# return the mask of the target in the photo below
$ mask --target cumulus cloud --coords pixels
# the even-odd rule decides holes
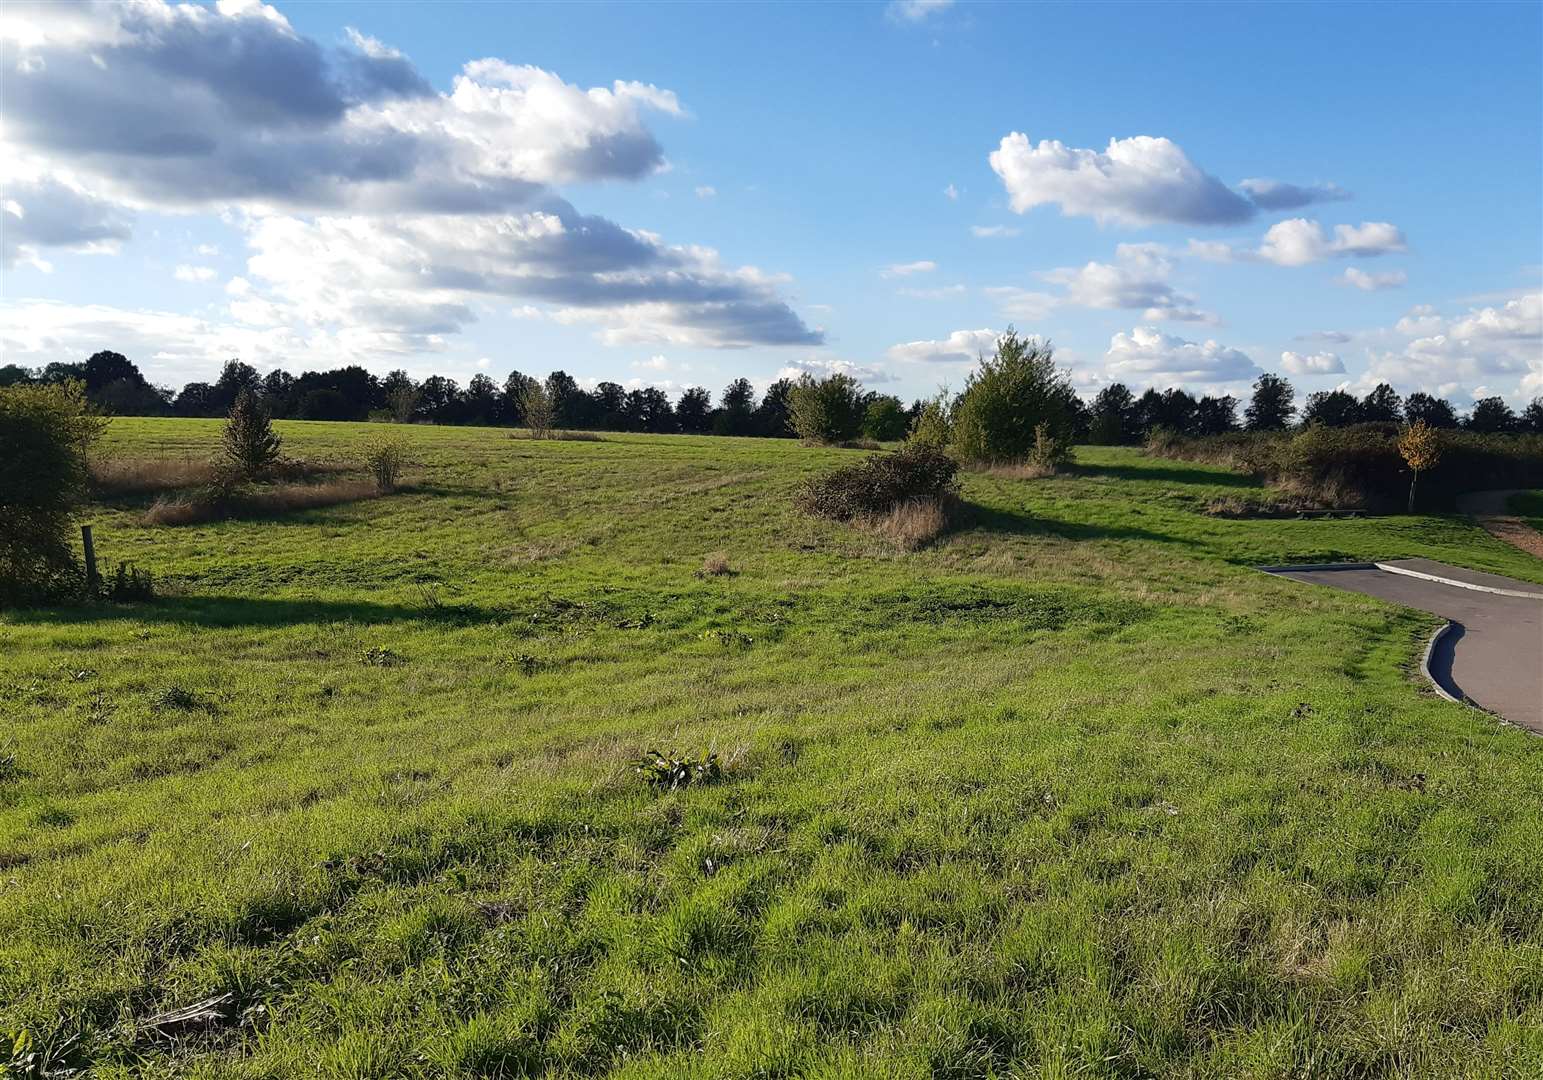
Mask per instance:
[[[551,302],[565,320],[599,322],[604,340],[665,340],[720,347],[821,342],[776,293],[780,280],[750,267],[724,267],[712,249],[667,245],[658,237],[577,212],[552,189],[563,182],[636,179],[666,167],[662,149],[644,122],[646,115],[683,113],[673,92],[634,81],[584,89],[539,68],[485,58],[466,63],[447,94],[434,90],[401,53],[355,30],[338,47],[324,47],[296,32],[278,10],[255,2],[174,6],[151,0],[139,5],[25,6],[14,19],[17,70],[8,76],[4,151],[11,174],[71,176],[76,188],[7,185],[6,262],[31,257],[43,244],[78,247],[126,237],[128,208],[194,212],[233,211],[247,224],[252,276],[269,290],[233,298],[232,312],[244,323],[299,318],[319,327],[350,325],[389,348],[436,348],[475,317],[478,303],[490,297]]]
[[[1349,343],[1353,336],[1342,331],[1330,330],[1323,330],[1297,335],[1294,340],[1303,341],[1319,341],[1337,344]]]
[[[929,260],[921,260],[913,262],[891,265],[881,270],[880,276],[886,278],[902,277],[934,271],[937,267],[936,262]]]
[[[1297,209],[1315,203],[1346,200],[1352,197],[1349,192],[1335,184],[1325,183],[1302,186],[1264,178],[1249,178],[1241,181],[1238,186],[1257,207],[1269,211]]]
[[[1180,147],[1167,138],[1144,136],[1112,140],[1104,151],[1069,147],[1057,140],[1043,140],[1036,145],[1020,132],[1011,132],[988,159],[1007,189],[1012,209],[1020,214],[1040,205],[1057,204],[1067,216],[1090,216],[1101,222],[1147,225],[1159,223],[1230,224],[1248,220],[1256,211],[1253,203],[1195,165]]]
[[[1248,356],[1236,349],[1224,346],[1213,340],[1197,343],[1164,333],[1153,327],[1136,327],[1128,333],[1115,333],[1105,356],[1105,370],[1112,379],[1139,384],[1162,385],[1190,384],[1215,384],[1252,380],[1262,372]]]
[[[1178,321],[1216,322],[1215,316],[1196,307],[1194,298],[1179,292],[1167,283],[1175,262],[1159,244],[1120,244],[1113,263],[1090,262],[1081,267],[1052,270],[1041,275],[1047,282],[1064,286],[1065,292],[1061,302],[1075,306],[1102,309],[1142,309],[1145,321],[1173,320]]]
[[[1408,250],[1403,232],[1394,225],[1384,222],[1363,222],[1358,226],[1334,225],[1332,236],[1326,233],[1321,224],[1314,220],[1295,218],[1276,223],[1267,231],[1257,253],[1259,259],[1284,266],[1299,266],[1335,257],[1370,257]]]
[[[1346,268],[1340,279],[1341,283],[1365,291],[1378,291],[1401,287],[1407,282],[1407,274],[1403,271],[1396,271],[1376,273],[1370,273],[1355,267]]]
[[[180,264],[174,268],[174,276],[176,280],[184,282],[195,283],[211,281],[216,275],[216,271],[209,267],[184,264]]]
[[[20,263],[51,269],[41,253],[46,248],[95,253],[112,252],[130,236],[132,215],[121,208],[54,179],[41,177],[6,183],[0,201],[0,265],[7,268]]]
[[[941,340],[921,340],[897,344],[887,349],[887,355],[893,360],[910,363],[973,363],[983,354],[988,354],[995,349],[1000,332],[992,329],[956,330]]]
[[[1511,386],[1507,394],[1517,400],[1543,389],[1543,293],[1534,291],[1500,305],[1474,308],[1456,316],[1443,316],[1431,305],[1415,307],[1397,323],[1392,332],[1410,339],[1400,347],[1373,353],[1365,379],[1388,382],[1403,391],[1418,389],[1447,395],[1479,393],[1479,387]]]
[[[1291,351],[1282,351],[1281,356],[1281,364],[1288,373],[1299,375],[1317,375],[1343,373],[1345,369],[1342,361],[1338,354],[1327,351],[1309,354],[1301,354]]]
[[[866,385],[881,384],[898,381],[896,376],[875,365],[860,364],[837,358],[810,357],[802,360],[795,360],[779,369],[777,378],[798,379],[806,374],[819,378],[833,374],[844,374]]]

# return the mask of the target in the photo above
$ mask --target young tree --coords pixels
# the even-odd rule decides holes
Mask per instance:
[[[272,429],[270,415],[264,401],[249,389],[243,389],[238,393],[222,431],[220,455],[222,465],[238,479],[249,480],[258,477],[279,459],[282,440]]]
[[[952,439],[950,396],[945,386],[940,388],[938,393],[924,402],[920,402],[910,429],[908,444],[943,450],[949,445]]]
[[[1289,381],[1277,375],[1265,373],[1254,383],[1251,401],[1245,412],[1246,428],[1251,431],[1270,431],[1285,430],[1296,411],[1294,400],[1294,389]]]
[[[891,395],[877,395],[867,404],[863,424],[863,432],[867,437],[880,442],[896,441],[905,438],[909,425],[909,416],[898,398]]]
[[[1422,392],[1414,392],[1409,395],[1405,403],[1405,418],[1410,423],[1423,422],[1433,428],[1455,428],[1459,425],[1457,415],[1451,404],[1447,401]]]
[[[0,390],[0,488],[0,605],[42,599],[79,581],[71,547],[73,514],[88,496],[90,451],[106,427],[106,420],[93,412],[82,382],[75,381],[51,385],[13,385]]]
[[[1490,434],[1507,433],[1515,430],[1517,423],[1515,415],[1509,406],[1501,397],[1493,396],[1476,401],[1465,426],[1474,432]]]
[[[1021,338],[1011,326],[998,339],[994,355],[980,358],[977,370],[971,374],[953,411],[953,447],[964,461],[1022,461],[1035,443],[1035,429],[1044,424],[1051,438],[1069,442],[1074,424],[1069,402],[1075,397],[1068,377],[1055,368],[1052,345],[1035,337]]]
[[[1417,421],[1404,430],[1398,441],[1398,449],[1412,472],[1407,509],[1409,513],[1414,513],[1417,480],[1420,473],[1435,467],[1440,461],[1442,449],[1441,437],[1437,429],[1431,427],[1422,421]]]
[[[421,393],[417,385],[405,370],[397,369],[389,373],[382,381],[381,387],[388,411],[393,422],[403,424],[412,422],[421,400]]]
[[[859,433],[863,417],[860,385],[852,377],[842,373],[834,373],[817,380],[806,372],[788,394],[788,409],[789,421],[795,433],[806,442],[837,443],[854,438]]]
[[[550,437],[555,421],[555,405],[546,386],[534,379],[527,379],[519,389],[517,403],[518,411],[533,439],[545,439]]]

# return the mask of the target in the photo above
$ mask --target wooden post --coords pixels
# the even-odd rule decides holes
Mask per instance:
[[[85,524],[81,528],[88,591],[94,596],[99,590],[100,581],[96,563],[91,525]]]

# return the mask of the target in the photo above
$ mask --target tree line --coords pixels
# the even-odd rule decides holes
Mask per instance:
[[[501,384],[485,374],[475,375],[463,389],[454,379],[435,375],[418,382],[399,369],[382,378],[357,365],[295,376],[281,369],[264,374],[237,359],[227,362],[214,382],[190,382],[177,391],[152,385],[132,362],[118,352],[102,351],[79,363],[54,362],[40,369],[0,366],[0,385],[83,383],[88,398],[104,413],[123,415],[226,416],[243,390],[257,396],[275,419],[368,420],[523,427],[526,405],[538,389],[552,427],[581,430],[792,437],[800,382],[840,393],[829,394],[833,437],[890,441],[904,438],[936,404],[918,400],[907,406],[897,397],[864,390],[847,376],[776,380],[758,397],[748,378],[733,379],[715,401],[707,388],[690,387],[674,398],[655,386],[630,389],[609,380],[587,390],[563,370],[539,379],[514,370]],[[1318,424],[1335,428],[1364,423],[1425,423],[1433,428],[1463,428],[1482,433],[1543,432],[1543,398],[1534,399],[1519,415],[1499,396],[1479,399],[1465,417],[1449,401],[1419,391],[1402,398],[1385,383],[1361,398],[1340,389],[1312,393],[1298,411],[1293,385],[1280,375],[1261,375],[1240,418],[1238,400],[1230,395],[1196,397],[1181,389],[1148,389],[1139,396],[1122,382],[1103,387],[1090,404],[1066,393],[1066,435],[1074,440],[1110,444],[1140,444],[1154,428],[1194,437],[1240,430],[1266,431]]]

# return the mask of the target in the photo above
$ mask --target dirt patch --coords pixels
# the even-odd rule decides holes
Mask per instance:
[[[1520,518],[1500,516],[1477,517],[1478,524],[1494,537],[1536,557],[1543,558],[1543,535],[1526,524]]]

